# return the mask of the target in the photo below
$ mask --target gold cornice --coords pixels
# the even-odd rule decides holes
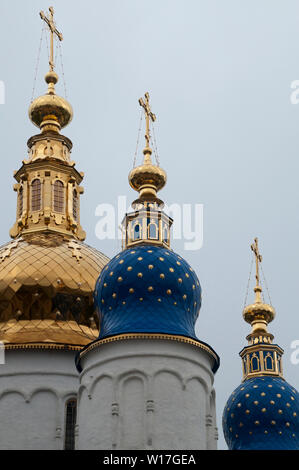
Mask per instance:
[[[5,350],[26,350],[30,349],[47,350],[51,349],[52,350],[58,350],[79,351],[82,349],[82,345],[63,344],[55,343],[45,343],[39,342],[41,343],[35,342],[37,343],[31,343],[23,344],[25,343],[5,344],[4,346]]]
[[[282,374],[282,373],[267,372],[265,371],[263,372],[252,372],[245,377],[242,378],[242,382],[246,382],[245,381],[255,377],[270,377],[268,376],[274,377],[278,377],[283,380],[285,380]]]
[[[284,350],[279,346],[275,344],[264,344],[258,343],[250,346],[246,346],[240,351],[239,355],[242,357],[247,352],[256,352],[262,350],[266,351],[270,349],[273,350],[278,350],[282,355],[284,352]]]
[[[85,349],[80,353],[80,359],[89,352],[94,349],[106,344],[118,341],[132,340],[136,339],[149,340],[167,340],[190,344],[203,350],[213,357],[216,365],[219,363],[219,359],[216,353],[207,345],[199,341],[194,340],[190,338],[178,335],[167,334],[153,333],[125,333],[98,340],[92,343]]]

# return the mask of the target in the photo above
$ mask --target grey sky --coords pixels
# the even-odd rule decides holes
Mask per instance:
[[[160,195],[168,203],[204,203],[204,246],[199,252],[183,251],[183,241],[173,241],[172,248],[186,258],[197,272],[203,289],[203,304],[197,326],[198,337],[212,346],[221,357],[221,366],[215,379],[219,433],[219,448],[226,448],[222,433],[221,418],[225,400],[242,379],[239,353],[251,328],[241,319],[251,259],[250,244],[255,236],[259,237],[264,270],[277,316],[269,328],[284,351],[285,378],[299,389],[299,366],[290,363],[290,343],[299,337],[298,302],[298,203],[299,105],[290,104],[291,82],[299,78],[299,3],[295,1],[259,0],[109,0],[53,1],[58,28],[64,35],[63,48],[64,68],[68,98],[74,109],[74,121],[63,131],[74,143],[73,157],[79,171],[85,171],[85,192],[81,200],[81,222],[87,233],[87,242],[111,257],[121,248],[118,241],[99,241],[95,235],[95,207],[102,202],[115,204],[119,195],[127,195],[129,201],[136,197],[126,178],[132,166],[140,114],[138,98],[149,90],[153,111],[157,116],[155,129],[161,165],[167,172],[169,182]],[[16,196],[12,189],[14,171],[26,156],[26,140],[37,131],[27,118],[42,24],[38,12],[51,6],[43,1],[2,0],[0,8],[0,79],[6,84],[6,104],[0,106],[1,128],[1,212],[0,243],[9,241],[8,231],[15,219]],[[47,69],[47,49],[43,43],[35,96],[47,90],[42,78]],[[57,92],[64,93],[60,66]]]

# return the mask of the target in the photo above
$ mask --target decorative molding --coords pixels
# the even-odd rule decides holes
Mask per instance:
[[[163,340],[167,340],[180,342],[190,344],[206,351],[209,355],[213,357],[215,365],[218,369],[219,359],[215,352],[205,344],[187,337],[176,335],[171,335],[155,333],[126,333],[102,339],[97,340],[89,345],[84,349],[82,351],[79,356],[79,363],[81,358],[85,356],[88,352],[105,344],[117,341],[132,340],[136,339]]]

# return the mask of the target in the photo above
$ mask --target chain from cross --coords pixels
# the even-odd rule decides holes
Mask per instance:
[[[56,29],[54,21],[54,11],[53,7],[49,7],[49,17],[46,16],[43,11],[40,12],[40,16],[43,21],[48,25],[50,32],[50,57],[49,61],[50,71],[54,70],[54,35],[56,35],[61,42],[63,39],[63,37],[61,33]]]
[[[151,111],[149,103],[149,94],[147,91],[144,96],[145,96],[145,102],[141,97],[139,100],[139,105],[143,107],[145,112],[146,128],[145,138],[146,140],[146,145],[149,149],[150,145],[150,119],[153,123],[156,119],[156,115],[153,113]]]
[[[258,286],[260,281],[259,272],[259,263],[263,262],[262,261],[262,257],[260,253],[259,254],[258,242],[258,238],[256,238],[255,237],[254,242],[251,246],[251,250],[253,251],[255,255],[256,265],[256,278],[257,286]]]

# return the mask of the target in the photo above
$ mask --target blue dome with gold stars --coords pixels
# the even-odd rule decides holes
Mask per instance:
[[[279,377],[262,377],[258,376],[247,380],[238,387],[232,394],[228,400],[223,413],[223,427],[225,439],[230,450],[299,450],[299,395],[297,391],[283,379]]]
[[[100,339],[110,336],[128,333],[161,333],[175,335],[181,335],[196,339],[194,328],[201,304],[201,289],[199,281],[195,273],[186,261],[169,249],[160,246],[140,245],[133,248],[129,248],[114,257],[105,267],[98,279],[95,290],[95,302],[100,321]]]

